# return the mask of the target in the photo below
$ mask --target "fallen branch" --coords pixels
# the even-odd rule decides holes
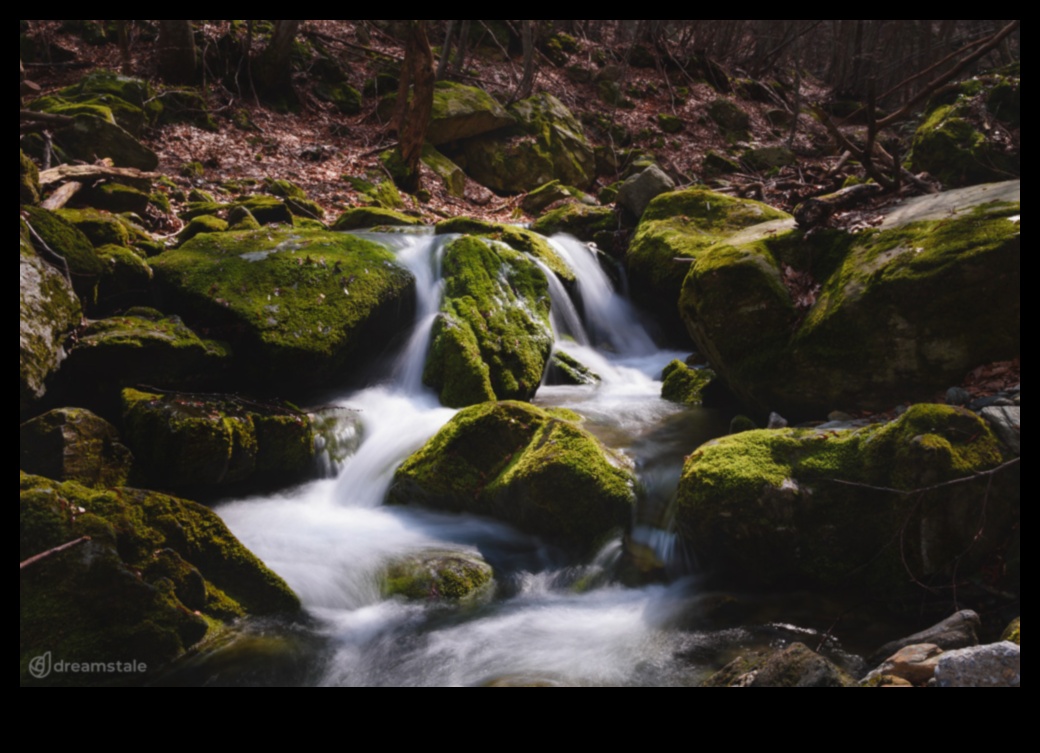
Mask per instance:
[[[834,483],[855,487],[893,493],[908,496],[964,483],[991,476],[1019,463],[1022,458],[1016,457],[991,469],[975,473],[971,475],[927,486],[907,490],[888,487],[884,487],[838,479],[826,479]]]
[[[71,548],[87,541],[91,540],[91,536],[83,536],[32,556],[20,562],[20,570],[49,556]]]
[[[807,199],[799,203],[792,212],[799,228],[806,230],[822,225],[836,210],[849,207],[873,197],[882,192],[882,187],[877,184],[864,183],[847,187],[827,195]]]
[[[40,207],[53,211],[62,207],[82,188],[84,184],[80,182],[72,181],[62,185],[51,194],[48,198],[41,202]]]
[[[161,173],[151,172],[145,172],[135,168],[127,167],[116,167],[109,165],[75,165],[65,164],[40,172],[39,176],[41,187],[47,186],[69,180],[83,182],[87,182],[102,178],[117,180],[121,179],[146,183],[161,178]]]

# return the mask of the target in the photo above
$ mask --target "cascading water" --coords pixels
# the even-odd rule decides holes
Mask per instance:
[[[593,563],[574,563],[558,550],[503,524],[476,517],[381,505],[397,465],[442,426],[456,411],[442,407],[421,381],[430,328],[441,298],[440,257],[451,236],[365,233],[366,237],[388,246],[416,277],[418,296],[415,329],[390,368],[388,380],[335,401],[358,414],[362,437],[358,451],[345,461],[339,475],[280,494],[226,503],[217,509],[236,535],[297,591],[312,621],[304,628],[296,626],[282,636],[307,633],[305,657],[291,683],[342,685],[429,685],[527,682],[613,684],[677,684],[688,678],[669,659],[689,637],[667,627],[690,604],[685,583],[629,589],[610,584],[603,571],[617,556],[621,545],[613,541]],[[605,443],[635,457],[649,498],[666,493],[655,468],[662,463],[677,480],[681,455],[718,428],[683,419],[692,411],[660,400],[659,370],[680,353],[657,350],[628,303],[617,295],[590,249],[572,239],[558,236],[551,243],[579,278],[582,317],[557,279],[549,274],[557,345],[600,376],[598,385],[541,387],[535,403],[573,407]],[[453,609],[383,597],[379,573],[392,558],[429,548],[478,551],[495,570],[497,594],[489,604]],[[665,532],[640,518],[635,529],[655,552],[672,545]],[[679,439],[662,424],[694,434]],[[242,682],[256,682],[255,667]],[[214,681],[203,667],[202,681]]]

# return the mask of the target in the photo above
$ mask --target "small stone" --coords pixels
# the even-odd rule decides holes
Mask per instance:
[[[957,386],[947,389],[945,398],[948,405],[964,405],[968,403],[971,398],[967,390]]]
[[[940,657],[943,653],[942,649],[931,643],[922,643],[905,646],[888,658],[864,679],[868,679],[876,675],[884,675],[898,677],[903,679],[914,685],[925,685],[934,675],[935,669]]]
[[[980,415],[990,424],[996,436],[1016,455],[1021,455],[1020,444],[1020,406],[1014,405],[1008,406],[998,405],[982,408]]]
[[[619,190],[617,200],[618,204],[628,210],[636,217],[641,217],[647,206],[653,198],[661,194],[674,190],[676,183],[662,170],[656,165],[651,165],[639,174],[631,176],[623,182]]]
[[[769,416],[767,427],[769,429],[776,429],[788,427],[788,421],[777,413],[772,411]]]

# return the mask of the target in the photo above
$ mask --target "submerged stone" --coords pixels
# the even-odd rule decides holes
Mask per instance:
[[[521,402],[486,402],[462,410],[396,471],[388,501],[398,504],[418,504],[441,509],[486,515],[588,553],[610,533],[628,526],[635,498],[634,477],[626,465],[573,421],[575,413],[546,411]]]

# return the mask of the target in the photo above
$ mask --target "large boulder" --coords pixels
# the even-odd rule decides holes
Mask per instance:
[[[127,447],[123,445],[114,426],[89,410],[78,408],[57,408],[20,425],[20,468],[26,472],[62,481],[75,481],[89,487],[101,487],[120,486],[126,484],[133,458]]]
[[[45,381],[58,367],[65,357],[65,340],[80,323],[82,315],[81,304],[66,276],[38,256],[29,241],[27,226],[22,222],[20,229],[20,380],[19,403],[20,413],[25,413],[46,391]]]
[[[462,410],[397,470],[389,494],[390,503],[417,504],[453,511],[464,511],[497,518],[524,530],[588,553],[611,532],[629,524],[635,499],[633,474],[621,461],[576,423],[577,416],[569,411],[546,411],[521,402],[488,402]]]
[[[530,399],[538,388],[551,352],[553,339],[549,316],[548,284],[544,273],[525,255],[503,244],[496,244],[481,238],[466,236],[450,242],[443,256],[444,294],[440,311],[433,325],[432,340],[424,370],[423,382],[437,391],[443,404],[458,407],[495,399]]]
[[[232,395],[146,392],[128,388],[123,391],[123,421],[127,443],[134,452],[136,482],[151,487],[177,490],[182,493],[211,494],[216,487],[254,486],[261,482],[271,486],[298,482],[317,473],[315,430],[311,417],[291,404],[272,400],[261,402]]]
[[[1017,357],[1020,353],[1020,232],[1017,182],[977,186],[913,200],[893,210],[879,229],[856,234],[818,232],[807,238],[798,231],[768,225],[749,229],[700,250],[683,284],[680,310],[688,332],[719,374],[739,397],[765,414],[774,409],[791,418],[819,416],[835,409],[884,409],[900,398],[924,398],[960,381],[968,371],[984,363]],[[677,250],[682,246],[672,238],[661,238]]]
[[[596,176],[594,152],[585,137],[580,123],[560,101],[550,94],[542,93],[513,104],[509,110],[517,122],[513,127],[497,133],[466,140],[460,147],[461,152],[451,154],[469,176],[479,183],[495,190],[510,193],[529,191],[555,179],[583,190],[589,188]]]
[[[966,409],[918,403],[893,422],[848,430],[777,429],[740,432],[703,445],[687,457],[676,496],[675,521],[680,535],[706,564],[757,585],[835,587],[872,594],[896,608],[920,609],[924,585],[940,587],[959,582],[961,598],[967,598],[966,581],[990,571],[992,562],[1008,563],[1002,581],[992,584],[1011,590],[1017,588],[1019,564],[1020,487],[1018,466],[1005,466],[990,475],[1003,461],[1000,443],[982,420]]]
[[[268,391],[341,384],[364,354],[381,347],[412,323],[414,308],[414,279],[381,245],[349,234],[299,229],[267,230],[202,234],[152,260],[157,284],[168,302],[167,310],[177,310],[191,326],[206,328],[210,334],[231,342],[241,378]]]
[[[284,582],[240,544],[215,513],[196,503],[148,491],[124,487],[95,491],[72,481],[63,483],[22,473],[20,481],[20,681],[24,684],[86,685],[138,683],[226,624],[245,615],[296,612],[300,601]],[[57,662],[91,664],[82,672],[61,672]]]
[[[427,129],[426,140],[434,146],[472,137],[513,125],[514,121],[506,109],[489,94],[480,88],[447,81],[440,81],[435,85],[430,122]],[[390,94],[380,102],[379,111],[384,118],[391,117],[396,106],[396,94]]]
[[[677,258],[695,261],[707,249],[743,228],[773,220],[787,220],[789,216],[760,202],[735,198],[700,188],[693,188],[658,195],[647,205],[626,256],[633,299],[653,313],[671,335],[682,336],[683,330],[678,315],[678,302],[684,279],[691,268],[690,263],[676,262]]]

